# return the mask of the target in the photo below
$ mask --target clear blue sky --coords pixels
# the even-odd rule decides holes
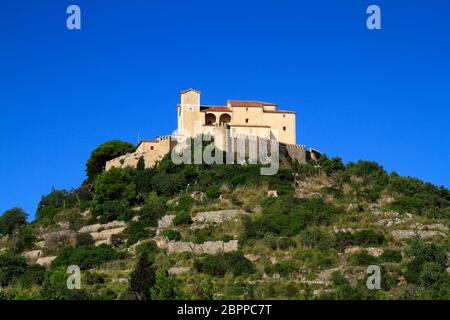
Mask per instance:
[[[33,216],[40,197],[52,188],[74,188],[84,180],[84,163],[96,146],[110,138],[136,142],[138,131],[143,139],[170,133],[176,126],[176,107],[180,90],[192,87],[202,91],[202,102],[206,104],[224,104],[227,99],[258,99],[273,102],[297,112],[297,142],[317,148],[331,156],[341,156],[345,161],[376,160],[388,170],[450,187],[450,23],[450,0],[316,1],[234,1],[64,0],[0,0],[0,213],[13,206],[21,206]],[[366,7],[371,4],[380,5],[382,12],[382,31],[369,31],[366,27]],[[80,5],[82,13],[82,31],[69,31],[66,27],[66,7],[71,4]]]

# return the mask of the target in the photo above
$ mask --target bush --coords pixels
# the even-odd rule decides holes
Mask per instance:
[[[136,147],[130,143],[117,140],[112,140],[102,144],[92,151],[91,155],[86,164],[86,174],[90,182],[94,181],[97,175],[101,174],[105,170],[105,166],[106,162],[122,155],[135,151]]]
[[[27,267],[26,271],[20,276],[19,281],[22,286],[26,287],[30,287],[33,285],[42,285],[46,279],[48,275],[46,268],[40,265],[35,264],[37,265],[32,265]]]
[[[167,210],[166,199],[158,197],[156,193],[151,193],[147,198],[144,207],[140,210],[139,214],[141,222],[150,227],[156,227],[159,219],[166,214]]]
[[[300,232],[300,238],[304,246],[312,248],[318,248],[324,250],[328,250],[334,247],[335,245],[333,237],[326,233],[322,232],[318,229],[308,229]]]
[[[364,251],[360,251],[349,256],[347,260],[347,261],[350,265],[367,267],[367,266],[376,264],[378,262],[377,258],[370,255],[366,252]]]
[[[169,241],[180,241],[181,239],[181,235],[178,231],[171,229],[165,229],[161,234],[166,237]]]
[[[17,228],[26,224],[27,222],[26,221],[28,214],[23,211],[23,209],[19,208],[13,208],[4,212],[0,217],[0,235],[3,235],[1,236],[12,234],[13,231]]]
[[[149,255],[154,256],[159,252],[159,249],[155,241],[152,240],[141,244],[136,247],[136,255],[139,256],[144,252]]]
[[[351,246],[355,244],[355,241],[351,233],[349,232],[339,232],[335,234],[336,241],[336,248],[339,252],[343,252],[344,251],[346,247]]]
[[[76,236],[76,246],[90,246],[94,245],[95,242],[92,237],[89,233],[77,233]]]
[[[438,282],[438,274],[444,275],[448,264],[447,257],[447,249],[443,246],[439,246],[434,243],[426,243],[422,240],[413,241],[407,251],[408,256],[413,257],[411,261],[407,263],[407,269],[405,272],[405,277],[408,282],[419,285],[431,286]]]
[[[78,265],[82,270],[86,270],[102,264],[109,261],[121,259],[125,256],[121,253],[117,252],[111,247],[104,244],[96,247],[88,246],[82,246],[74,248],[68,247],[63,249],[51,265],[52,270],[61,266],[66,267],[70,265]]]
[[[103,276],[102,274],[95,272],[88,272],[84,273],[83,279],[85,284],[86,283],[88,285],[93,285],[104,284],[105,282],[104,274]]]
[[[176,225],[191,224],[192,222],[191,216],[189,213],[185,212],[184,212],[176,215],[173,221],[173,224]]]
[[[0,254],[0,286],[7,286],[17,278],[26,272],[27,265],[24,257],[20,255],[8,253]]]
[[[97,176],[94,188],[94,194],[95,194],[92,205],[94,215],[105,215],[107,220],[114,220],[118,215],[122,214],[126,207],[133,205],[136,201],[135,169],[129,168],[122,169],[118,168],[113,168]]]
[[[298,262],[294,260],[285,260],[265,267],[265,272],[269,275],[271,276],[275,274],[278,274],[283,277],[287,277],[291,275],[293,273],[298,272],[300,268]]]
[[[241,252],[232,252],[230,253],[225,253],[222,255],[206,255],[203,259],[199,260],[200,259],[195,260],[194,265],[195,269],[199,272],[205,273],[214,276],[223,276],[227,271],[233,274],[233,276],[247,275],[252,273],[255,271],[255,267],[253,263],[249,260],[245,258]]]
[[[148,229],[146,225],[143,221],[139,220],[140,221],[131,222],[125,230],[124,233],[127,237],[127,241],[126,245],[129,246],[139,241],[140,240],[147,239],[153,236],[154,235],[154,231]]]
[[[218,185],[213,185],[209,187],[208,188],[205,193],[208,198],[213,199],[217,199],[221,195],[220,188]]]
[[[397,263],[401,262],[402,258],[401,252],[394,250],[390,249],[386,249],[380,256],[379,258],[383,261],[386,262]]]
[[[361,230],[352,234],[352,236],[356,245],[367,246],[378,246],[382,245],[385,241],[386,240],[383,234],[376,232],[372,230]]]
[[[150,296],[152,300],[177,300],[184,299],[184,295],[183,291],[179,282],[176,278],[169,276],[167,270],[163,269],[156,274],[155,283],[150,289]]]
[[[285,198],[269,198],[264,201],[262,205],[263,209],[263,214],[252,221],[248,219],[244,222],[244,230],[243,239],[257,238],[261,238],[268,233],[272,233],[283,236],[292,236],[297,234],[309,226],[314,226],[327,225],[334,221],[335,217],[343,212],[343,210],[326,203],[321,199],[309,199]]]

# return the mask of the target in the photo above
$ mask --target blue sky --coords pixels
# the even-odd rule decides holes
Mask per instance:
[[[142,139],[170,133],[176,128],[176,107],[180,90],[192,87],[202,91],[202,102],[206,104],[224,104],[227,99],[256,99],[278,103],[280,107],[297,111],[297,141],[348,161],[375,160],[389,170],[450,187],[450,132],[450,25],[448,21],[450,2],[437,0],[355,1],[351,0],[329,1],[242,1],[195,1],[41,0],[37,1],[1,0],[0,8],[0,212],[14,206],[21,206],[33,216],[40,197],[52,189],[77,187],[83,180],[85,162],[96,145],[111,139],[120,139],[136,143],[138,131]],[[371,4],[379,4],[382,14],[382,30],[371,31],[366,28],[366,8]],[[82,30],[70,32],[66,27],[66,9],[72,3],[81,7]]]

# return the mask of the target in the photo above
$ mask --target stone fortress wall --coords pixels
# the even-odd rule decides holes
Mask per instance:
[[[111,160],[106,163],[105,169],[109,170],[114,167],[118,168],[131,167],[136,167],[139,160],[142,156],[144,159],[146,169],[147,168],[151,168],[162,158],[168,153],[169,153],[176,144],[176,141],[170,136],[157,137],[157,140],[145,140],[141,141],[137,148],[135,152],[124,155]]]

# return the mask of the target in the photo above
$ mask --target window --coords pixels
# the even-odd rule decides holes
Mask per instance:
[[[248,108],[246,108],[246,111],[248,111]]]
[[[245,118],[245,122],[248,123],[249,121],[248,117],[246,120]]]
[[[283,118],[285,118],[285,116],[287,115],[283,114]]]
[[[286,131],[286,127],[284,125],[283,127],[283,131]]]
[[[154,146],[152,146],[151,145],[150,150],[154,150]]]

